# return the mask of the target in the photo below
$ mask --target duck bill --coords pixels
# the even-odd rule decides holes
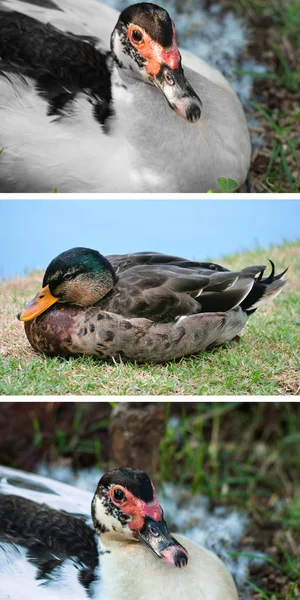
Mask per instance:
[[[180,568],[187,565],[188,559],[188,554],[185,548],[179,544],[175,538],[170,535],[166,523],[163,519],[158,522],[149,517],[146,517],[142,529],[138,532],[137,537],[142,541],[164,562],[175,565],[176,567]]]
[[[155,85],[165,97],[171,108],[179,115],[190,123],[195,123],[200,119],[202,106],[202,102],[193,89],[185,77],[181,64],[178,68],[173,69],[166,65],[162,65],[159,72],[152,80]]]
[[[51,306],[59,300],[51,294],[48,284],[38,292],[34,299],[29,302],[17,316],[20,321],[29,321],[35,318],[41,314]]]

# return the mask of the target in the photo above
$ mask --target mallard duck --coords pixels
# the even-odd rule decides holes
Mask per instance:
[[[18,314],[18,318],[25,323],[26,334],[31,344],[36,350],[49,355],[74,355],[87,354],[99,357],[148,362],[162,362],[223,344],[236,336],[259,305],[277,296],[286,282],[283,278],[286,271],[276,276],[273,262],[271,275],[263,277],[265,265],[251,266],[237,272],[230,272],[220,265],[213,263],[190,261],[179,257],[150,252],[122,255],[102,256],[98,251],[85,248],[74,248],[62,253],[51,261],[45,272],[42,288],[31,302]]]
[[[244,113],[236,94],[221,74],[203,61],[178,50],[174,25],[167,11],[151,3],[140,3],[127,7],[121,14],[95,0],[0,0],[0,136],[2,152],[0,163],[0,192],[52,192],[55,188],[60,192],[205,192],[212,188],[218,189],[218,177],[234,178],[238,186],[245,182],[250,162],[250,141]]]
[[[133,600],[160,600],[165,597],[181,600],[238,600],[237,591],[231,575],[219,558],[210,551],[180,535],[172,536],[163,517],[163,510],[157,499],[154,485],[145,472],[123,467],[107,472],[101,477],[92,501],[92,517],[94,528],[100,539],[100,548],[98,552],[94,532],[85,519],[49,507],[26,498],[10,494],[0,496],[0,538],[4,546],[15,543],[28,550],[27,558],[35,565],[40,583],[41,599],[44,589],[59,577],[63,563],[69,560],[76,566],[79,581],[85,588],[90,597],[108,600],[128,599]],[[16,598],[10,594],[17,573],[8,578],[1,575],[2,589],[7,588],[7,598]],[[98,593],[93,584],[98,575],[97,568],[99,559],[103,593]],[[27,474],[28,486],[34,488],[33,476]],[[18,471],[13,474],[18,481]],[[23,476],[23,486],[27,478]],[[6,473],[13,470],[4,469]],[[75,503],[74,512],[78,510]]]

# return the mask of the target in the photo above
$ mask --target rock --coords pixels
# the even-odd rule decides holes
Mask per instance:
[[[114,409],[111,415],[111,419],[109,428],[111,436],[111,449],[112,457],[118,466],[127,466],[144,470],[152,479],[156,478],[158,468],[159,456],[159,449],[164,430],[165,418],[165,407],[164,403],[132,403],[119,403]]]

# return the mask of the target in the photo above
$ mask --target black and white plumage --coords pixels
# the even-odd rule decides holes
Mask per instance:
[[[99,563],[98,548],[95,533],[82,516],[75,516],[61,510],[54,509],[44,504],[40,504],[29,499],[14,495],[10,494],[0,496],[0,543],[11,543],[27,549],[28,559],[37,569],[36,579],[50,581],[53,574],[58,572],[66,560],[72,560],[77,565],[79,581],[88,592],[95,579]]]
[[[58,600],[88,600],[95,591],[97,600],[105,599],[99,568],[99,560],[102,550],[98,545],[98,540],[90,517],[91,493],[44,477],[0,466],[0,600],[7,600]]]
[[[169,532],[152,482],[145,472],[124,467],[107,472],[100,480],[92,501],[92,518],[95,529],[101,541],[97,553],[87,511],[89,494],[62,484],[0,466],[0,559],[1,599],[22,600],[30,595],[31,600],[55,600],[59,598],[70,600],[72,596],[79,600],[90,598],[97,600],[160,600],[163,596],[177,600],[238,600],[237,592],[233,579],[225,566],[217,556],[199,545],[180,535],[172,536]],[[72,513],[80,508],[81,516],[72,516],[59,510],[59,502]],[[46,498],[50,506],[40,506],[41,498]],[[88,573],[89,578],[94,575],[94,581],[81,580]],[[100,563],[100,585],[96,585],[99,578],[98,559]],[[31,569],[35,569],[35,580],[33,579]],[[35,493],[35,483],[40,490]],[[73,499],[74,508],[70,510]],[[11,495],[12,488],[16,494]]]
[[[148,3],[137,4],[124,10],[118,19],[116,11],[94,0],[0,0],[0,138],[3,149],[0,162],[0,192],[51,192],[55,187],[61,192],[204,192],[211,188],[217,189],[219,177],[234,178],[239,186],[246,178],[250,160],[250,142],[243,110],[235,93],[221,74],[200,59],[181,52],[183,69],[171,18],[164,9]]]

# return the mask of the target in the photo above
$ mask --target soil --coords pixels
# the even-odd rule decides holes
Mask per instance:
[[[268,3],[260,7],[260,11],[254,11],[250,5],[243,3],[239,8],[235,0],[205,0],[205,6],[209,9],[215,4],[222,4],[223,10],[221,14],[233,10],[237,13],[238,7],[246,20],[251,33],[251,37],[244,55],[240,57],[241,63],[249,57],[266,66],[268,73],[282,77],[284,73],[282,63],[279,58],[278,49],[292,72],[296,70],[300,57],[300,48],[294,48],[286,35],[281,36],[275,19],[274,8]],[[300,122],[299,115],[300,89],[289,90],[279,81],[265,77],[257,77],[254,81],[252,99],[263,108],[273,110],[272,117],[280,129],[286,126],[289,138],[294,144],[298,154],[298,158],[292,153],[287,153],[286,162],[292,176],[299,182],[300,178]],[[257,121],[259,125],[249,127],[251,134],[257,137],[259,143],[254,143],[249,178],[251,192],[261,192],[272,191],[272,183],[270,180],[268,190],[264,182],[267,169],[274,146],[274,136],[282,145],[283,151],[287,149],[286,140],[276,133],[273,128],[257,109],[250,107],[246,107],[247,116]],[[282,183],[283,191],[292,192],[286,180]],[[275,159],[274,168],[278,167],[280,159]],[[277,0],[279,5],[282,0]]]
[[[272,595],[270,600],[277,600],[277,598],[288,598],[291,582],[291,574],[283,574],[275,564],[281,565],[284,561],[284,551],[280,548],[287,548],[293,557],[297,557],[299,550],[299,546],[292,536],[283,530],[280,524],[269,520],[263,520],[252,518],[249,523],[247,531],[242,541],[242,545],[254,547],[259,553],[264,552],[272,562],[264,562],[260,564],[252,563],[249,570],[249,580],[260,589],[268,590]],[[262,595],[258,592],[252,591],[252,600],[262,600]],[[295,595],[300,594],[300,581],[295,591]]]

